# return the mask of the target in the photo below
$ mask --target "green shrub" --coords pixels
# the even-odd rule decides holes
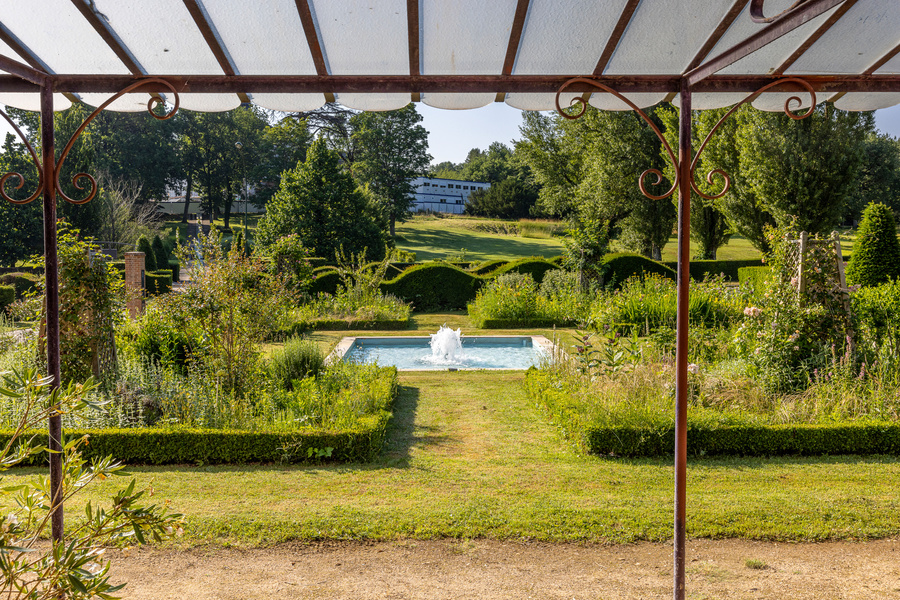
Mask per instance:
[[[27,293],[35,289],[41,281],[41,275],[33,273],[14,272],[3,274],[0,278],[0,284],[5,285],[12,285],[15,289],[16,298],[20,298]]]
[[[859,346],[861,351],[869,355],[870,360],[887,360],[900,361],[900,280],[895,280],[888,283],[859,289],[851,295],[852,311],[854,315],[858,332],[862,337]]]
[[[16,293],[15,287],[12,285],[0,285],[0,312],[5,312],[6,308],[15,301]]]
[[[469,301],[473,300],[477,291],[483,283],[482,279],[454,266],[443,263],[427,263],[408,269],[394,279],[382,283],[380,287],[383,292],[394,295],[404,301],[412,304],[418,311],[431,311],[443,309],[464,309]]]
[[[630,278],[635,276],[641,278],[653,274],[668,278],[674,281],[677,273],[669,267],[638,254],[627,253],[606,254],[599,262],[598,268],[601,274],[603,286],[617,288]]]
[[[168,264],[169,256],[160,237],[157,233],[154,237],[151,244],[151,248],[156,262],[157,269],[162,269]]]
[[[871,203],[863,210],[862,221],[858,229],[852,256],[846,270],[847,283],[865,286],[877,285],[900,276],[900,241],[898,241],[896,224],[892,210],[887,205],[879,203]]]
[[[335,294],[341,284],[341,280],[340,273],[333,267],[319,267],[313,271],[313,280],[309,288],[310,295],[315,296],[319,294]]]
[[[144,267],[145,273],[155,272],[158,267],[156,261],[156,257],[154,253],[150,241],[143,235],[138,238],[136,249],[139,252],[143,252],[145,256],[145,263]]]
[[[626,325],[645,334],[653,332],[662,327],[671,328],[676,327],[677,293],[674,281],[656,274],[650,274],[644,278],[634,277],[626,280],[616,292],[599,296],[590,312],[590,319],[595,327],[619,327]],[[725,325],[737,319],[740,313],[740,301],[736,294],[725,288],[723,278],[719,277],[692,285],[689,303],[689,319],[693,325],[716,326]]]
[[[314,341],[293,337],[286,341],[283,347],[272,352],[268,365],[268,370],[271,378],[283,389],[292,391],[294,382],[311,376],[315,378],[324,367],[325,357],[318,345]]]
[[[131,351],[144,360],[170,367],[183,374],[195,350],[201,346],[199,336],[178,321],[176,311],[171,308],[169,297],[161,297],[147,303],[144,313],[133,323],[126,326],[119,335],[119,344],[127,351]]]
[[[468,305],[469,315],[476,327],[482,327],[481,323],[486,319],[499,320],[506,322],[527,322],[537,317],[537,285],[530,274],[514,273],[508,273],[496,277],[477,293],[475,301]]]
[[[499,268],[492,272],[492,276],[500,276],[509,273],[519,273],[531,275],[535,282],[539,284],[542,282],[544,275],[547,271],[554,270],[559,267],[555,264],[542,258],[525,258],[510,262],[504,266]]]
[[[145,288],[149,295],[162,295],[170,292],[172,284],[173,274],[171,270],[166,269],[154,272],[145,272]]]
[[[299,292],[306,292],[313,281],[314,273],[308,258],[310,254],[309,250],[303,246],[300,236],[296,234],[289,234],[279,238],[265,250],[271,259],[270,267],[272,272],[282,278],[287,288]]]

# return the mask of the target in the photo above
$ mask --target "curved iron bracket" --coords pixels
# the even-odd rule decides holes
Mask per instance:
[[[791,111],[801,109],[803,102],[799,96],[790,96],[785,102],[784,111],[791,119],[798,120],[808,117],[814,111],[816,104],[815,90],[809,82],[797,77],[786,77],[768,84],[734,105],[716,124],[710,131],[693,157],[690,168],[691,189],[704,199],[713,200],[720,198],[730,189],[731,178],[723,169],[714,169],[707,173],[706,182],[713,186],[717,177],[724,181],[723,189],[719,193],[707,194],[701,191],[695,180],[695,172],[702,154],[713,135],[725,121],[743,105],[752,101],[771,88],[790,83],[801,85],[811,96],[810,108],[805,112],[798,115]],[[562,117],[572,120],[580,118],[586,112],[587,102],[581,97],[573,98],[571,105],[582,104],[576,114],[567,114],[560,105],[560,96],[569,87],[575,84],[585,84],[612,95],[621,100],[634,110],[651,128],[663,145],[674,169],[675,179],[670,189],[662,195],[653,195],[646,190],[644,179],[651,174],[657,177],[652,186],[661,183],[663,175],[658,169],[646,169],[639,178],[639,188],[646,197],[655,200],[659,200],[671,197],[678,188],[680,171],[678,159],[662,133],[653,121],[638,107],[622,94],[603,84],[588,78],[574,78],[563,84],[557,92],[555,102],[557,111]]]
[[[76,189],[83,190],[87,187],[83,183],[86,179],[90,190],[86,198],[78,200],[69,197],[62,190],[59,179],[61,168],[73,146],[84,130],[98,114],[113,102],[124,95],[150,83],[162,85],[172,93],[174,100],[172,109],[160,115],[155,113],[154,109],[161,105],[162,101],[159,97],[151,97],[147,105],[148,112],[157,120],[166,120],[175,115],[181,105],[179,96],[172,83],[160,78],[147,78],[134,83],[114,95],[94,110],[76,130],[61,153],[54,170],[56,174],[55,180],[51,183],[62,198],[72,204],[85,204],[94,198],[98,190],[96,179],[87,173],[78,173],[73,176],[72,182]],[[5,191],[5,184],[12,178],[19,179],[15,189],[22,189],[25,179],[20,173],[14,172],[4,174],[0,179],[0,196],[11,203],[20,205],[30,203],[43,193],[47,185],[42,167],[42,163],[34,148],[19,128],[4,111],[0,110],[0,114],[12,127],[18,136],[25,144],[38,171],[38,183],[36,191],[24,200],[14,200]]]
[[[654,200],[660,200],[670,197],[676,190],[678,186],[678,162],[675,154],[662,133],[653,121],[633,102],[617,91],[590,78],[578,77],[565,82],[557,91],[555,101],[557,112],[566,119],[573,120],[580,118],[585,112],[587,108],[587,102],[581,97],[574,97],[570,106],[581,105],[580,109],[576,114],[572,115],[565,112],[560,105],[560,95],[569,87],[576,84],[585,84],[612,95],[622,101],[635,111],[651,128],[662,143],[675,169],[676,176],[671,188],[661,195],[655,195],[648,192],[644,182],[647,175],[654,175],[657,179],[650,185],[657,185],[661,183],[663,178],[662,172],[654,168],[645,170],[639,178],[639,187],[642,193],[647,197]]]
[[[769,17],[765,17],[763,13],[763,5],[766,0],[751,0],[749,13],[752,21],[756,23],[770,23],[776,20],[785,14],[790,12],[807,1],[808,0],[798,0],[791,5],[791,6],[775,16]]]

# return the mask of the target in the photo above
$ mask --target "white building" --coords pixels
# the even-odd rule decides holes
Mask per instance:
[[[490,183],[465,181],[438,178],[418,177],[411,182],[415,190],[412,208],[413,212],[437,212],[457,214],[462,214],[472,192],[479,189],[486,189],[490,187]]]

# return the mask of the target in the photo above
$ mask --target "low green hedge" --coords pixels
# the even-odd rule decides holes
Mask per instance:
[[[16,297],[16,291],[14,285],[0,285],[0,312],[5,311],[7,307],[15,301]]]
[[[725,455],[756,456],[870,454],[900,455],[900,422],[877,421],[873,422],[840,422],[824,424],[798,424],[716,423],[693,417],[689,411],[687,429],[688,454],[695,456],[720,456]],[[553,386],[546,371],[531,368],[526,374],[525,384],[529,398],[544,406],[569,438],[582,449],[592,454],[628,457],[651,457],[668,456],[674,454],[674,424],[659,423],[654,426],[607,426],[591,422],[591,411],[573,400],[571,393]]]
[[[408,269],[392,280],[383,282],[380,287],[384,293],[393,295],[412,304],[417,311],[430,311],[444,309],[465,309],[468,302],[474,299],[477,291],[485,280],[450,264],[434,262],[420,265]]]
[[[491,277],[496,277],[508,273],[519,273],[531,275],[535,282],[539,284],[541,283],[546,272],[552,270],[560,268],[554,263],[542,258],[535,258],[531,257],[517,260],[510,262],[504,266],[498,268],[491,273]]]
[[[550,319],[542,319],[538,318],[526,319],[489,319],[484,319],[477,323],[476,327],[483,329],[509,329],[532,328],[549,328],[555,326],[563,327],[573,325],[575,320],[562,321]]]
[[[252,462],[308,462],[308,449],[321,450],[333,448],[329,460],[345,462],[369,462],[377,456],[383,444],[385,428],[390,417],[389,413],[382,411],[378,414],[360,418],[360,425],[357,429],[345,431],[254,432],[246,431],[197,429],[126,429],[72,430],[65,432],[68,439],[89,435],[89,444],[83,448],[83,454],[88,459],[110,455],[127,464],[236,464]],[[0,442],[5,446],[12,433],[0,431]],[[44,464],[46,457],[36,455],[29,464]]]
[[[746,267],[758,267],[764,264],[762,259],[742,259],[740,260],[691,260],[689,270],[691,278],[697,281],[702,281],[708,276],[712,276],[724,274],[726,280],[733,281],[739,281],[739,269]],[[677,272],[677,261],[665,261],[661,263]]]
[[[601,259],[599,266],[604,285],[608,285],[617,288],[627,279],[634,276],[643,277],[650,274],[657,274],[675,280],[677,276],[675,271],[669,267],[638,254],[625,252],[608,254]]]
[[[160,295],[171,291],[172,281],[173,274],[171,270],[166,269],[153,272],[145,272],[145,289],[149,295]]]
[[[28,272],[13,272],[0,275],[0,285],[10,285],[14,287],[16,298],[20,298],[25,294],[35,289],[42,278],[40,274]]]
[[[879,454],[900,455],[900,423],[886,422],[865,423],[808,424],[706,427],[689,423],[687,434],[688,455],[700,456],[738,455],[742,456],[827,455],[855,454],[860,455]],[[585,442],[591,454],[630,457],[654,457],[672,455],[674,451],[674,429],[658,430],[623,428],[589,428],[583,433]]]

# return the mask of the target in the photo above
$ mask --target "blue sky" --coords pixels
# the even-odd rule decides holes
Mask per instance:
[[[503,103],[493,103],[480,109],[454,111],[435,109],[422,104],[416,104],[418,111],[424,116],[423,125],[429,132],[429,151],[435,163],[446,161],[462,163],[471,148],[486,149],[492,142],[497,141],[510,145],[511,140],[519,138],[519,126],[521,122],[521,111],[514,109]],[[876,111],[876,127],[894,137],[900,137],[900,105],[891,108]]]

